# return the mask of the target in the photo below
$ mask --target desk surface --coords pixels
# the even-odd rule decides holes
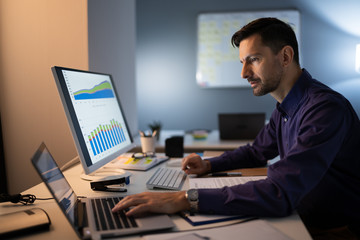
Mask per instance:
[[[20,204],[4,203],[0,203],[0,214],[23,210],[36,207],[44,209],[48,213],[52,223],[49,231],[26,236],[20,239],[77,239],[77,236],[53,199],[43,201],[37,200],[34,205],[24,206]],[[79,176],[82,171],[81,165],[79,164],[65,171],[65,176],[78,196],[95,197],[103,196],[120,195],[132,194],[147,191],[145,184],[146,180],[153,174],[156,169],[156,167],[145,172],[137,171],[130,171],[132,174],[127,193],[96,192],[91,190],[89,182],[82,180]],[[295,213],[287,218],[269,218],[265,219],[268,223],[282,232],[294,239],[311,239],[311,238],[298,215]],[[44,184],[41,183],[23,192],[22,194],[33,194],[40,198],[52,197]],[[177,215],[172,215],[171,217],[175,224],[177,230],[184,230],[201,229],[201,227],[194,227],[188,224],[187,222]],[[141,236],[129,236],[121,239],[141,239]],[[189,185],[188,180],[184,184],[183,189],[187,189]],[[162,166],[166,166],[167,163],[162,163]]]
[[[212,130],[208,135],[206,139],[194,139],[192,135],[182,130],[162,130],[160,134],[160,138],[156,146],[156,152],[164,152],[165,146],[165,140],[170,137],[175,136],[184,136],[184,152],[202,152],[207,150],[216,151],[221,151],[232,150],[242,145],[245,145],[254,141],[250,139],[248,140],[221,140],[219,136],[219,130]],[[135,151],[141,151],[140,137],[135,137],[134,141],[136,145]]]

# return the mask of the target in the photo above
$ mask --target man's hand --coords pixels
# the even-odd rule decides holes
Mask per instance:
[[[204,175],[205,174],[210,172],[211,170],[211,165],[209,161],[207,160],[202,160],[202,158],[198,155],[194,153],[191,154],[183,159],[182,164],[182,169],[185,173],[190,174]]]
[[[154,213],[161,213],[172,214],[181,211],[190,210],[190,205],[188,201],[185,196],[184,190],[179,192],[162,193],[150,192],[145,192],[137,194],[127,196],[116,204],[116,206],[111,210],[114,212],[132,207],[126,214],[128,216],[134,215],[138,215],[149,212]]]

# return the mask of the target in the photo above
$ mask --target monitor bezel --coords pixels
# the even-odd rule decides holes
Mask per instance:
[[[111,74],[90,71],[70,68],[57,66],[51,68],[53,73],[57,87],[65,112],[71,131],[79,157],[85,173],[88,175],[95,172],[102,167],[113,160],[117,157],[126,152],[127,152],[135,147],[135,144],[130,130],[128,126],[126,118],[112,77]],[[124,123],[128,132],[130,140],[129,146],[127,146],[117,151],[97,162],[92,164],[90,156],[78,122],[75,110],[71,100],[70,94],[66,85],[65,79],[62,70],[69,71],[80,72],[85,73],[96,74],[108,76],[110,80],[114,90],[115,97],[119,106],[119,109],[123,117]],[[91,165],[87,164],[91,162]]]

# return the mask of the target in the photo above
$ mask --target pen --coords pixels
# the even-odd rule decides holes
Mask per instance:
[[[213,173],[209,175],[215,177],[226,176],[242,176],[242,173],[240,172],[229,172],[227,173]]]
[[[152,138],[153,136],[154,138],[157,133],[157,130],[154,130],[152,134]]]

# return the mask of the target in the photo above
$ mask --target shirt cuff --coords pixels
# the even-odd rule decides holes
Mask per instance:
[[[208,159],[211,165],[211,172],[216,172],[221,171],[221,167],[224,165],[223,162],[222,157],[220,156],[218,157],[216,157]]]
[[[224,194],[222,193],[222,189],[198,189],[198,201],[199,199],[198,206],[198,211],[201,213],[214,214],[221,213],[225,210],[223,206],[225,201],[224,198]]]

